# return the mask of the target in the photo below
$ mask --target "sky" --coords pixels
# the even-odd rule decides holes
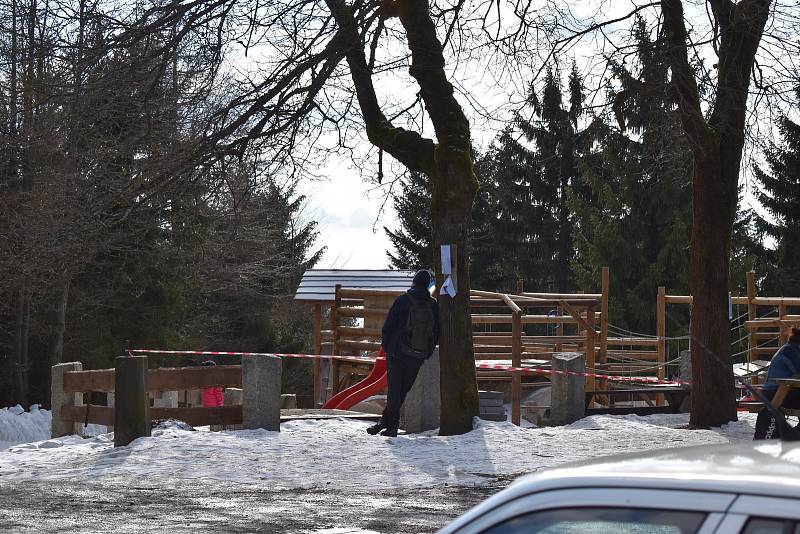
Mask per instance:
[[[386,250],[391,249],[391,244],[383,229],[384,225],[395,230],[398,225],[391,201],[386,202],[382,213],[380,208],[384,203],[383,193],[366,182],[355,169],[350,168],[351,162],[330,161],[326,167],[326,179],[303,183],[299,190],[307,197],[305,216],[309,219],[318,221],[320,233],[317,244],[326,247],[326,252],[316,268],[365,269],[384,269],[389,267]]]

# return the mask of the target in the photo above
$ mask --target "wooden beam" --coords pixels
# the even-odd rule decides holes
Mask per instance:
[[[380,342],[359,341],[345,340],[341,340],[337,343],[340,350],[368,351],[375,351],[379,350],[381,346]]]
[[[562,316],[560,317],[544,315],[524,315],[521,320],[523,324],[575,324],[578,322],[574,317],[568,316]],[[473,324],[511,324],[513,320],[511,315],[501,315],[472,315],[472,320]]]
[[[317,303],[314,307],[313,325],[314,339],[314,355],[320,355],[322,350],[322,328],[321,324],[322,320],[322,311],[321,304]],[[312,403],[314,408],[316,408],[316,404],[320,396],[320,358],[314,358],[312,366],[312,386],[313,398]]]
[[[666,361],[666,293],[664,286],[659,286],[657,300],[657,362],[659,365],[657,372],[658,379],[663,380],[665,376],[665,369],[663,366]],[[662,395],[657,395],[656,402],[657,406],[663,406],[666,398]]]
[[[341,298],[360,298],[362,299],[366,297],[396,297],[404,293],[406,290],[386,290],[378,289],[356,288],[348,288],[342,287],[339,293]],[[410,287],[410,280],[409,285]]]
[[[748,304],[748,320],[746,323],[753,321],[757,318],[757,308],[754,302],[756,296],[755,275],[755,271],[748,271],[746,274],[747,294]],[[757,339],[753,335],[753,330],[749,330],[748,339],[748,362],[751,362],[757,359],[756,348],[758,344]],[[757,384],[759,381],[758,377],[753,378],[753,384]]]
[[[591,330],[594,337],[595,330],[593,325],[594,315],[594,311],[591,307],[590,312],[592,319],[591,323],[589,320],[583,318],[579,311],[565,300],[559,301],[566,310],[576,321],[583,329],[587,331]]]
[[[379,338],[383,335],[381,329],[345,326],[339,326],[339,338],[352,338],[356,337],[363,338]]]
[[[88,423],[110,426],[114,426],[114,416],[115,408],[97,405],[86,405],[77,406],[71,405],[63,405],[60,412],[63,420],[79,423],[84,423],[87,419],[87,409],[88,411]]]
[[[371,317],[384,318],[388,315],[389,309],[379,308],[342,307],[337,309],[338,315],[342,317],[361,318]]]
[[[600,321],[599,360],[601,364],[605,364],[607,360],[608,350],[608,328],[610,275],[608,266],[602,267],[601,282],[601,304]],[[605,379],[600,379],[600,389],[607,390],[607,383]]]
[[[63,378],[63,389],[64,393],[99,392],[114,392],[114,387],[115,373],[114,369],[105,369],[103,370],[73,371],[65,372]]]
[[[512,332],[512,367],[521,367],[522,349],[522,344],[521,340],[522,334],[522,320],[521,322],[522,312],[518,307],[513,313]],[[521,423],[521,375],[519,371],[514,371],[512,377],[511,402],[512,400],[512,424],[519,426]]]
[[[502,294],[502,299],[511,310],[515,314],[521,314],[522,312],[521,308],[512,300],[510,296],[506,294]],[[521,327],[519,333],[521,336]]]
[[[212,367],[199,366],[195,367],[167,368],[149,369],[147,375],[148,391],[173,391],[199,389],[218,386],[242,388],[242,377],[241,366],[235,365],[223,366],[219,365]]]
[[[338,355],[341,353],[339,349],[339,321],[341,305],[341,285],[336,283],[335,290],[335,298],[331,313],[331,328],[333,332],[333,355]],[[330,360],[328,390],[329,394],[328,398],[331,398],[338,393],[339,375],[339,361],[335,359]]]

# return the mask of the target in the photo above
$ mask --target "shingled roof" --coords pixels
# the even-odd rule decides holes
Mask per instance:
[[[415,272],[404,270],[338,270],[311,269],[305,272],[298,287],[294,299],[303,302],[321,303],[326,302],[333,302],[335,298],[335,287],[338,283],[341,287],[356,288],[362,288],[403,291],[409,288]]]

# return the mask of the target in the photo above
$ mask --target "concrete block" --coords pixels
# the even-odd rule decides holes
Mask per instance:
[[[281,394],[281,409],[297,409],[297,398],[296,394]]]
[[[154,398],[153,402],[153,406],[159,408],[178,408],[178,391],[166,391],[164,392],[159,392]]]
[[[267,355],[258,355],[242,358],[243,412],[243,426],[247,429],[263,428],[267,430],[280,431],[281,379],[282,370],[281,358]]]
[[[401,412],[401,420],[405,423],[404,427],[407,433],[418,433],[439,428],[441,403],[440,390],[440,365],[439,350],[437,346],[430,358],[424,361],[414,385],[407,396]]]
[[[243,390],[240,388],[226,388],[223,393],[223,401],[225,406],[230,406],[241,405],[243,401]]]
[[[52,414],[51,431],[51,437],[54,438],[81,433],[77,427],[81,424],[62,420],[60,416],[61,407],[67,405],[83,405],[82,393],[66,394],[63,391],[63,381],[64,373],[68,371],[82,371],[82,362],[70,362],[55,365],[51,369],[51,410]]]
[[[564,425],[577,421],[585,416],[585,376],[572,376],[559,373],[558,371],[585,373],[586,369],[585,360],[585,355],[581,353],[554,353],[552,360],[552,367],[554,372],[551,378],[551,420],[553,425]]]

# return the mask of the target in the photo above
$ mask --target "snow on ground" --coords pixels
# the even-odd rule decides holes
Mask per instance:
[[[26,412],[20,405],[0,409],[0,449],[5,449],[15,444],[48,439],[50,437],[51,415],[48,410],[40,410],[38,405],[34,404],[30,407],[30,411]]]
[[[214,432],[184,430],[174,427],[153,430],[153,437],[137,440],[127,447],[113,448],[113,434],[107,434],[88,439],[73,436],[14,446],[0,453],[0,477],[13,480],[78,480],[144,477],[152,483],[156,480],[212,480],[265,485],[274,490],[301,488],[341,491],[368,491],[372,489],[402,489],[445,484],[474,485],[503,476],[512,476],[571,461],[658,448],[745,441],[752,440],[754,415],[739,413],[741,420],[713,430],[687,430],[688,415],[620,416],[591,416],[565,427],[519,428],[510,424],[476,420],[476,429],[462,436],[437,436],[434,432],[390,438],[368,435],[365,431],[369,423],[347,419],[299,420],[282,424],[280,432],[252,430]]]
[[[52,416],[49,410],[40,409],[38,404],[33,404],[27,413],[20,405],[0,409],[0,450],[6,449],[14,445],[50,439],[51,435],[51,424]],[[80,425],[82,436],[96,436],[107,431],[106,426],[91,424],[85,427]]]

